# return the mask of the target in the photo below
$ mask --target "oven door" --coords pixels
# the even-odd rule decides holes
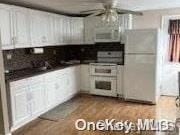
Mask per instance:
[[[94,65],[91,65],[90,69],[90,73],[91,75],[102,76],[117,76],[117,67],[115,66],[100,66],[96,65],[98,66]]]
[[[106,96],[111,96],[116,97],[117,95],[117,79],[114,77],[105,77],[91,76],[91,88],[90,93],[92,94]]]

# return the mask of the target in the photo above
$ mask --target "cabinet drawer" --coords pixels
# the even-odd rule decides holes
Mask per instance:
[[[13,81],[15,82],[10,82],[10,87],[12,88],[16,88],[16,89],[24,87],[28,87],[28,83],[27,79],[21,79],[23,80]]]
[[[43,82],[44,80],[44,76],[43,75],[39,75],[39,76],[32,77],[28,79],[30,85],[31,83],[31,85],[34,84],[38,84]]]
[[[56,75],[55,72],[49,72],[51,73],[46,73],[45,76],[44,80],[45,78],[45,81],[51,81],[56,79]]]

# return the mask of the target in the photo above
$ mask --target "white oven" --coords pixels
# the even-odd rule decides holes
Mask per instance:
[[[116,77],[107,77],[103,76],[105,77],[97,76],[91,76],[91,82],[89,83],[91,83],[90,87],[91,85],[91,89],[90,93],[96,95],[109,96],[116,97],[117,95],[117,87],[116,89],[117,85],[117,81]]]
[[[117,64],[107,63],[91,63],[90,66],[90,86],[91,88],[90,93],[95,95],[110,96],[116,97],[117,95]]]
[[[90,63],[90,93],[96,95],[109,96],[116,97],[117,95],[117,63],[123,63],[123,52],[121,51],[99,51],[97,54],[97,63]]]

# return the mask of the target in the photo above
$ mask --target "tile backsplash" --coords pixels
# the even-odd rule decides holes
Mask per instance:
[[[30,53],[30,49],[17,49],[13,50],[3,51],[4,61],[4,65],[6,70],[16,70],[33,67],[32,66],[35,64],[39,64],[45,61],[47,61],[52,64],[60,63],[60,61],[65,60],[63,61],[74,60],[82,60],[80,61],[87,60],[96,60],[97,55],[97,51],[118,51],[116,50],[123,51],[124,49],[124,45],[108,43],[109,44],[106,44],[102,43],[104,44],[88,45],[71,45],[63,46],[49,47],[45,47],[44,49],[44,53],[42,54],[34,54]]]

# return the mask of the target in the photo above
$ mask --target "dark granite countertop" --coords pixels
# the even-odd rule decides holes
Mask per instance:
[[[34,76],[39,75],[50,72],[58,70],[63,69],[74,66],[81,65],[79,64],[68,64],[64,65],[57,65],[52,67],[54,68],[43,70],[41,70],[37,68],[28,68],[20,70],[19,70],[5,74],[5,80],[6,82],[10,82],[19,80],[24,79],[29,77],[33,77]]]

